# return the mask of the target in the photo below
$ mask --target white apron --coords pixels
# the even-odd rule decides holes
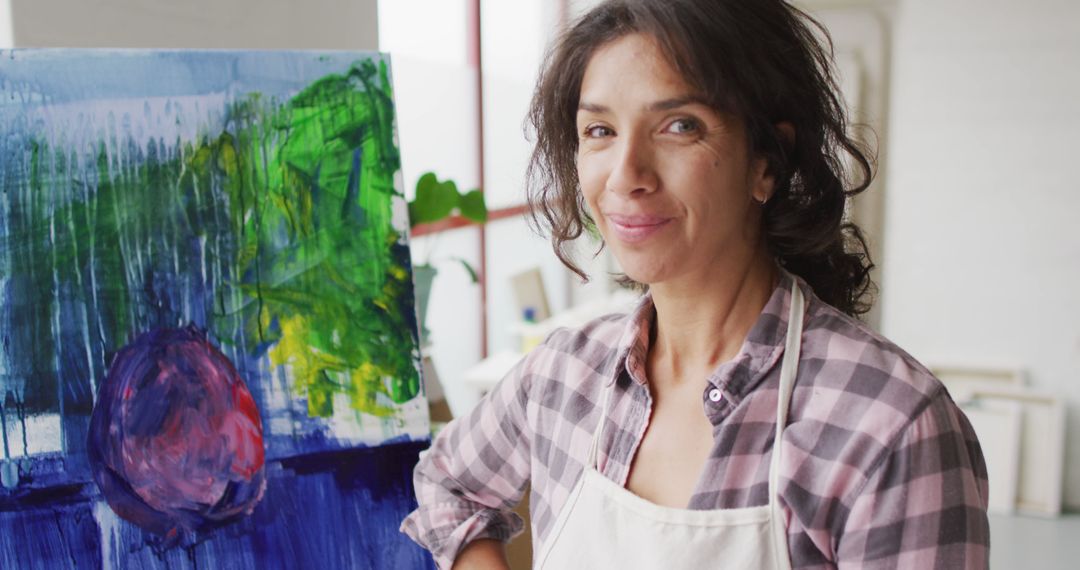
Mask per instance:
[[[783,515],[777,499],[782,438],[798,365],[804,309],[803,297],[798,285],[793,283],[789,324],[781,373],[774,444],[769,474],[769,504],[757,507],[707,510],[681,509],[659,506],[638,496],[601,475],[596,466],[597,450],[601,436],[609,390],[602,396],[601,419],[595,432],[586,467],[560,512],[549,537],[534,566],[541,570],[604,569],[632,570],[637,569],[662,570],[701,569],[746,570],[791,569]]]

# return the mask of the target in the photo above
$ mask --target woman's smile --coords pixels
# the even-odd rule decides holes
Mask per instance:
[[[633,244],[642,242],[653,236],[667,227],[674,218],[668,217],[644,214],[629,215],[623,214],[608,213],[604,215],[616,237],[621,241],[628,244]]]

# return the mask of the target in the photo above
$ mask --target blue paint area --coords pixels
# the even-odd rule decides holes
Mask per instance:
[[[209,94],[235,95],[254,91],[281,98],[291,97],[309,83],[331,73],[339,73],[357,59],[357,52],[318,52],[185,50],[144,50],[19,49],[0,51],[0,66],[5,80],[16,86],[25,85],[49,95],[51,103],[56,104],[99,99],[126,98],[136,93],[146,97],[169,97]],[[379,61],[385,57],[377,52],[360,55]],[[195,109],[179,107],[176,113],[194,113]],[[51,70],[47,75],[40,72],[45,68]],[[0,103],[0,112],[6,108]]]
[[[48,498],[40,497],[47,506],[39,505],[27,508],[23,505],[17,510],[0,509],[0,533],[4,538],[0,552],[0,568],[25,570],[86,569],[102,568],[100,556],[98,527],[93,517],[91,504],[78,489],[72,493],[65,489],[61,489]]]
[[[266,570],[344,568],[363,570],[435,568],[429,555],[396,530],[401,520],[416,507],[410,473],[426,443],[407,443],[297,457],[267,465],[267,493],[251,515],[238,523],[193,538],[192,544],[178,548],[161,549],[160,538],[114,516],[101,521],[101,498],[92,484],[61,487],[15,501],[10,497],[0,500],[0,568],[38,569],[83,568],[111,568],[136,570],[221,568]]]

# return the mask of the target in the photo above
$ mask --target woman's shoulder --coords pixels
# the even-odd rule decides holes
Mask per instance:
[[[816,460],[809,469],[823,487],[813,492],[838,492],[845,496],[859,489],[876,470],[887,464],[887,458],[902,454],[931,450],[934,445],[949,445],[974,439],[968,423],[940,381],[923,365],[901,348],[865,324],[817,300],[810,306],[805,326],[798,378],[792,403],[790,431],[784,436]],[[830,478],[829,473],[840,473],[841,482]]]
[[[865,323],[815,299],[810,306],[804,332],[799,381],[812,397],[805,398],[802,415],[809,419],[820,419],[843,429],[869,434],[877,441],[889,441],[907,429],[917,417],[929,407],[956,409],[945,387],[925,366],[896,344],[872,329]]]
[[[942,390],[941,382],[920,362],[898,345],[871,328],[867,323],[846,314],[819,300],[815,299],[810,305],[805,326],[802,356],[851,371],[851,376],[865,378],[867,382],[891,380],[904,383],[921,394],[932,395]],[[844,374],[833,382],[844,380]],[[823,380],[830,380],[827,375]]]

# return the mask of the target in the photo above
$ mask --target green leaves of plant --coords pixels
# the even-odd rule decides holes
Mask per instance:
[[[456,184],[451,181],[439,182],[434,174],[429,172],[421,176],[416,186],[416,197],[409,205],[410,225],[434,222],[449,216],[460,200],[460,196],[456,188]]]
[[[482,192],[477,189],[469,192],[461,196],[459,203],[460,212],[462,216],[475,222],[482,223],[487,220],[487,211]]]
[[[468,274],[470,278],[472,283],[475,284],[479,282],[479,277],[477,271],[464,259],[459,257],[455,257],[451,258],[457,261],[461,264]]]
[[[410,226],[439,221],[448,217],[456,210],[464,217],[475,222],[484,222],[488,217],[483,195],[477,188],[461,196],[455,182],[451,180],[439,181],[434,173],[428,172],[421,176],[417,183],[415,199],[409,203]]]

